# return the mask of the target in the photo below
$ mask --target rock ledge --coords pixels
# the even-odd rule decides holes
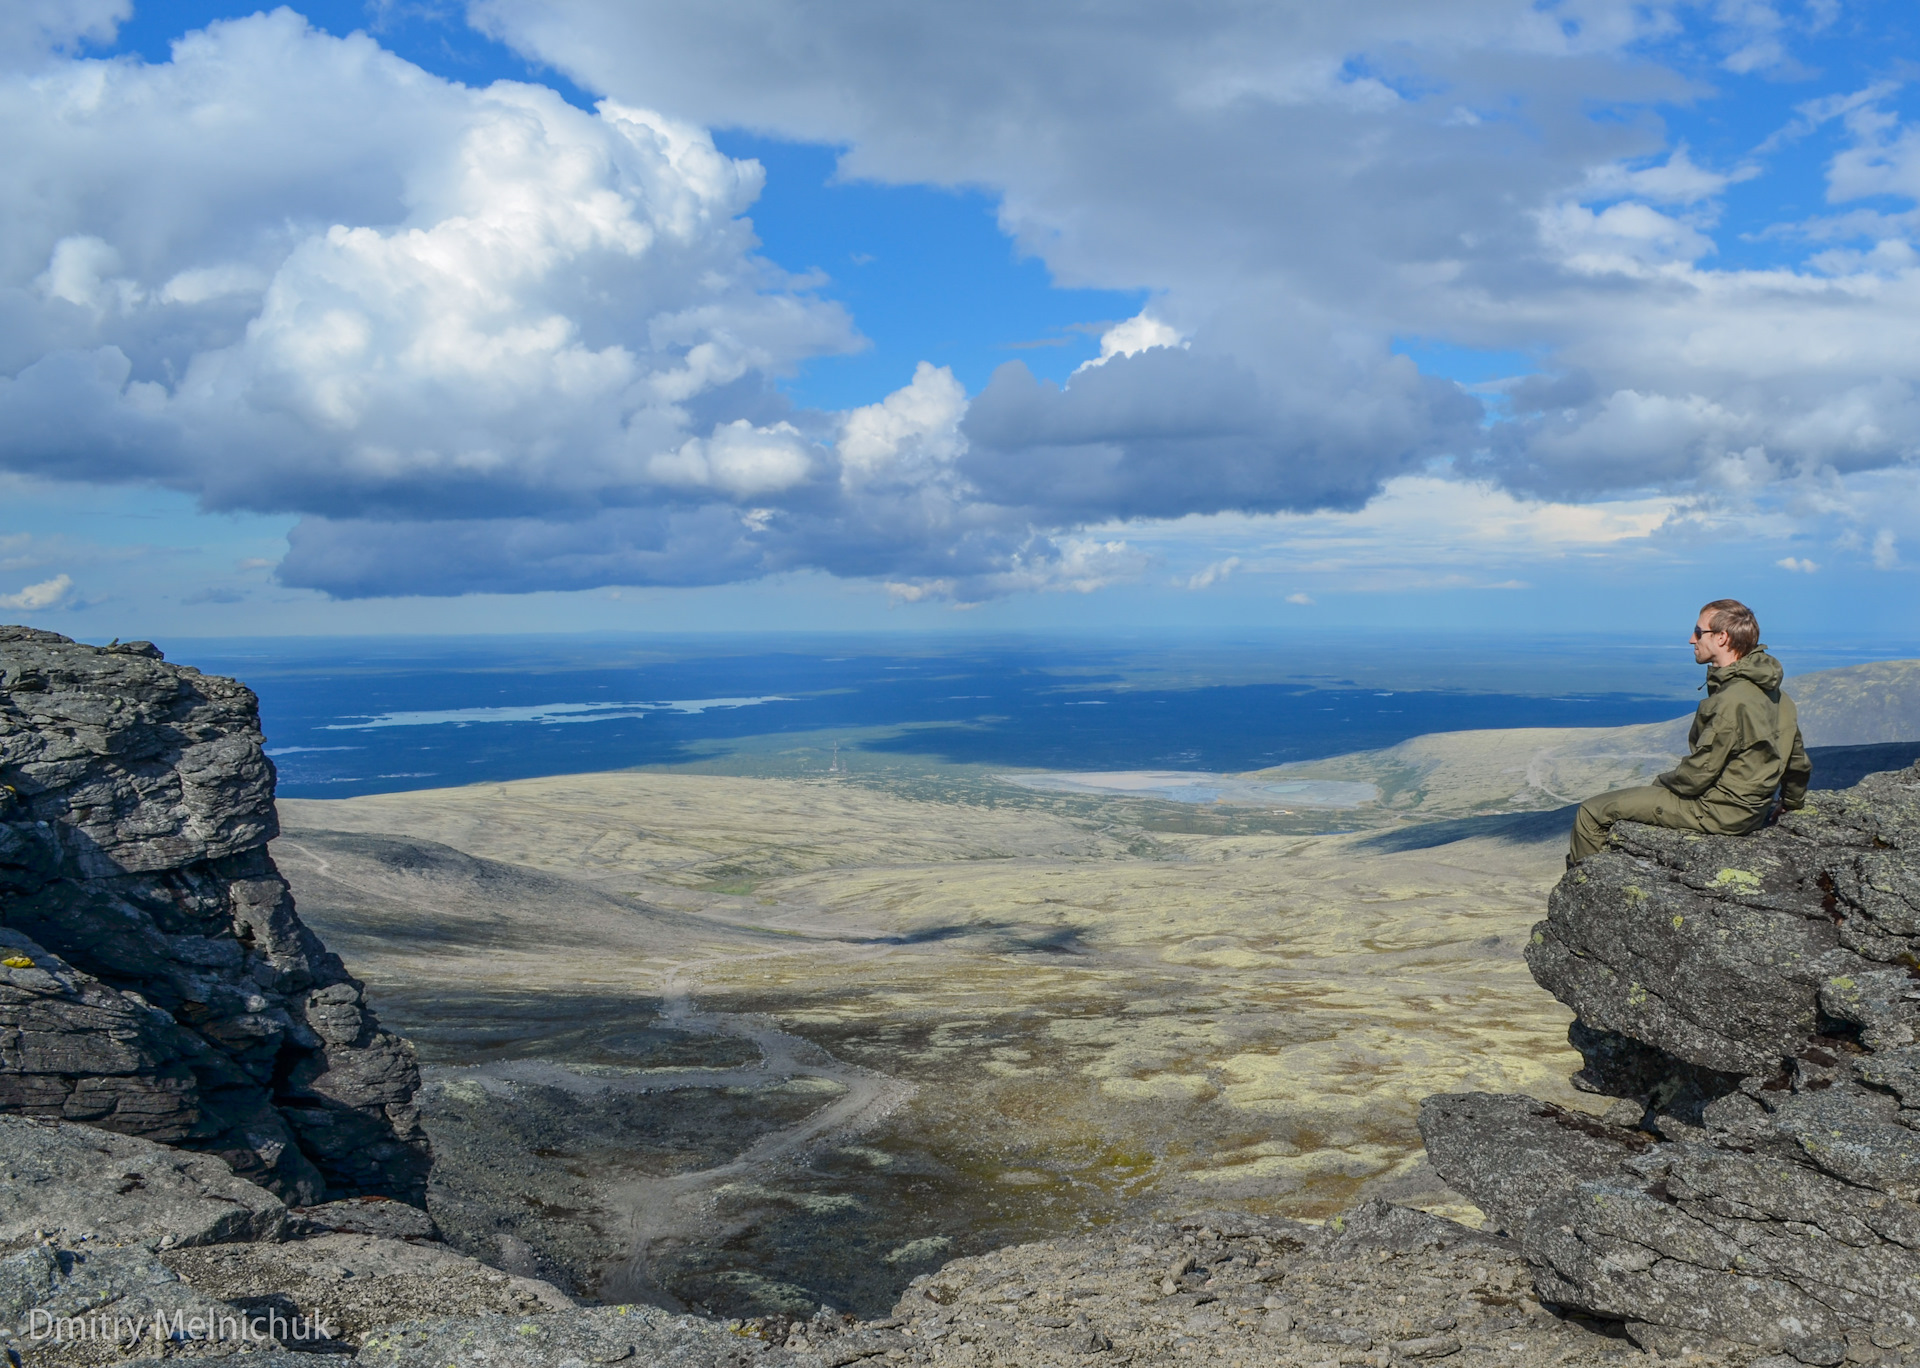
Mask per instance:
[[[1668,1354],[1730,1341],[1811,1365],[1911,1361],[1920,1338],[1920,767],[1870,777],[1751,837],[1710,837],[1622,823],[1611,846],[1562,879],[1527,952],[1536,979],[1579,1014],[1569,1036],[1586,1061],[1575,1085],[1619,1100],[1601,1119],[1520,1097],[1477,1094],[1428,1098],[1420,1122],[1435,1169],[1515,1238],[1547,1302],[1623,1323],[1637,1343]]]
[[[410,1045],[380,1028],[346,970],[301,921],[265,843],[276,834],[273,765],[263,752],[256,697],[237,682],[169,664],[146,642],[92,648],[48,632],[0,625],[0,1113],[63,1119],[218,1156],[237,1173],[298,1204],[368,1193],[421,1202],[430,1155],[413,1100],[420,1081]]]

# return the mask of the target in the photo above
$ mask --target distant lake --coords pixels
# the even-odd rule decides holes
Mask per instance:
[[[826,768],[837,740],[847,766],[913,761],[1081,771],[1190,770],[1227,774],[1392,744],[1423,733],[1478,728],[1618,725],[1670,719],[1691,709],[1701,671],[1672,643],[1355,636],[1229,640],[758,636],[283,639],[161,642],[171,660],[238,677],[257,691],[282,797],[325,798],[643,766],[721,763],[743,747],[787,752],[800,770]],[[1792,671],[1850,662],[1829,652],[1794,658],[1782,649]]]

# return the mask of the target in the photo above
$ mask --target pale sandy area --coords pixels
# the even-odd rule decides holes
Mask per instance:
[[[1374,784],[1318,780],[1251,782],[1241,777],[1203,772],[1163,771],[1101,771],[1025,773],[1000,776],[1002,781],[1037,791],[1133,797],[1202,805],[1206,804],[1245,805],[1273,808],[1351,809],[1378,802],[1382,794]]]
[[[1690,714],[1667,722],[1612,728],[1540,728],[1464,731],[1419,736],[1390,748],[1276,767],[1241,777],[1253,782],[1298,779],[1355,780],[1375,783],[1383,792],[1382,810],[1431,817],[1560,807],[1610,789],[1648,783],[1686,753]]]
[[[1570,1014],[1531,981],[1519,953],[1562,866],[1560,842],[1470,838],[1425,849],[1383,849],[1379,835],[1207,837],[1160,833],[1022,808],[919,801],[845,782],[620,772],[281,806],[289,835],[274,847],[309,915],[372,984],[616,995],[689,991],[706,1010],[763,1012],[842,1057],[922,1085],[899,1124],[951,1130],[987,1182],[1047,1189],[1062,1201],[1235,1202],[1306,1217],[1328,1213],[1365,1184],[1407,1175],[1420,1150],[1413,1119],[1421,1096],[1458,1089],[1518,1091],[1583,1106],[1564,1079],[1580,1062],[1564,1041]],[[347,864],[301,833],[325,829],[439,843],[550,877],[548,885],[409,884],[406,871]],[[406,924],[442,926],[443,937],[388,935]],[[1499,756],[1480,764],[1507,782]]]

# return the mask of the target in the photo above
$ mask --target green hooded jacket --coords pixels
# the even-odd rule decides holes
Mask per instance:
[[[1709,832],[1735,834],[1750,830],[1764,819],[1777,789],[1787,809],[1803,806],[1813,770],[1801,739],[1794,702],[1780,690],[1784,668],[1760,646],[1730,665],[1710,667],[1707,674],[1708,697],[1700,704],[1689,734],[1690,754],[1676,768],[1657,777],[1656,782],[1682,798],[1694,800]]]

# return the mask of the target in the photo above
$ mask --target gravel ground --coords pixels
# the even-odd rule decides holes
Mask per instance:
[[[915,1283],[887,1320],[855,1325],[827,1314],[799,1323],[749,1322],[740,1328],[779,1342],[809,1368],[833,1368],[853,1362],[1096,1368],[1119,1364],[1208,1363],[1244,1368],[1289,1365],[1314,1368],[1395,1363],[1613,1365],[1640,1361],[1643,1356],[1617,1329],[1560,1316],[1534,1299],[1526,1266],[1506,1244],[1405,1209],[1370,1204],[1326,1228],[1217,1212],[1179,1222],[1122,1225],[1089,1236],[1022,1245],[956,1261]],[[1754,1352],[1726,1345],[1693,1358],[1699,1365],[1750,1363]]]

